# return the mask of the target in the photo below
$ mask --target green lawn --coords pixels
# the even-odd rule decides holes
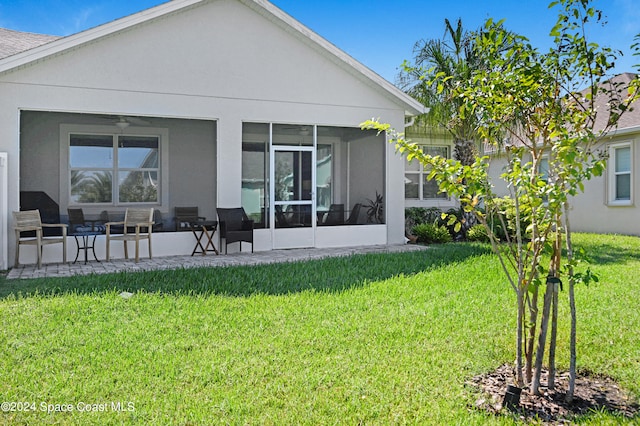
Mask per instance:
[[[485,245],[449,244],[411,253],[367,255],[294,264],[138,273],[22,281],[0,281],[0,400],[17,402],[11,409],[35,408],[35,412],[15,411],[0,413],[0,424],[231,424],[235,425],[332,424],[512,424],[510,417],[493,417],[470,408],[477,396],[465,380],[514,359],[514,296],[504,281],[498,262]],[[636,398],[640,398],[640,239],[634,237],[577,235],[577,243],[592,253],[593,267],[601,282],[578,288],[579,329],[579,367],[611,375]],[[565,291],[561,303],[560,368],[567,367],[568,313]],[[625,419],[600,413],[583,419],[585,423],[622,423]],[[135,293],[129,300],[118,296],[124,290]],[[47,409],[68,409],[73,411],[46,413]]]

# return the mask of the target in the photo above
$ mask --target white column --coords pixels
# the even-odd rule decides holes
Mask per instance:
[[[217,188],[217,202],[216,207],[241,207],[242,169],[242,121],[237,118],[229,117],[225,116],[218,121],[217,126],[217,176],[216,180]]]

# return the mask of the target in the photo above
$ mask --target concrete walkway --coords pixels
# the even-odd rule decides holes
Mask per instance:
[[[319,248],[297,249],[264,251],[255,253],[245,252],[223,255],[207,255],[158,257],[153,259],[143,258],[136,264],[133,260],[115,259],[109,262],[103,261],[92,261],[85,264],[80,260],[76,263],[67,263],[43,264],[41,269],[37,269],[35,265],[24,265],[11,269],[6,279],[22,279],[52,277],[67,277],[77,275],[100,274],[128,271],[128,272],[158,270],[167,270],[185,268],[267,264],[271,263],[292,262],[369,253],[389,253],[422,250],[427,247],[418,245],[386,245],[384,246],[364,246],[337,248]]]

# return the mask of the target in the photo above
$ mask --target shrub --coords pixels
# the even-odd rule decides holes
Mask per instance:
[[[490,242],[489,235],[488,237],[487,231],[484,225],[479,224],[473,226],[469,229],[467,233],[467,237],[468,241],[481,242],[486,242],[484,243]]]
[[[405,208],[405,218],[410,221],[412,221],[415,225],[425,223],[433,223],[436,221],[440,220],[441,214],[442,213],[440,209],[436,207],[426,208],[415,207]]]
[[[452,241],[452,238],[450,234],[448,229],[444,226],[439,226],[435,224],[425,223],[418,225],[414,227],[413,232],[418,238],[418,242],[430,244],[446,243]]]

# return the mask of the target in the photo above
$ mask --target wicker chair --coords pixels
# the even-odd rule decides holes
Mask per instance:
[[[242,241],[251,243],[253,253],[254,249],[253,240],[253,235],[254,221],[248,218],[243,208],[217,208],[217,213],[219,218],[221,238],[225,238],[225,255],[227,252],[228,243],[239,242],[240,244],[240,252],[242,249]]]
[[[187,231],[191,230],[190,223],[196,221],[201,220],[203,221],[207,219],[199,215],[199,207],[175,207],[175,214],[174,218],[175,226],[175,231]]]
[[[67,262],[66,254],[67,252],[66,242],[67,238],[67,224],[42,224],[39,210],[23,211],[13,212],[14,227],[16,235],[16,244],[15,267],[19,267],[19,253],[21,245],[35,245],[37,253],[37,267],[41,269],[42,261],[42,254],[43,246],[51,244],[63,243],[63,263]],[[43,228],[60,228],[62,236],[43,236]],[[35,237],[29,236],[21,236],[21,232],[35,232]]]
[[[101,224],[109,220],[97,219],[86,219],[84,215],[83,209],[79,208],[67,208],[68,215],[69,227],[69,234],[72,235],[78,232],[84,232],[89,231],[93,232],[97,231],[100,232],[104,232],[104,225],[96,225]]]
[[[346,224],[350,225],[354,225],[359,224],[359,218],[362,205],[361,203],[356,203],[353,207],[351,212],[346,222]]]
[[[124,247],[125,258],[128,259],[128,252],[127,241],[135,241],[135,263],[139,262],[139,244],[140,240],[148,239],[148,244],[149,258],[152,259],[152,244],[151,237],[153,229],[154,219],[154,209],[150,208],[140,209],[128,208],[125,213],[124,221],[106,223],[106,260],[110,262],[110,243],[112,240],[123,241]],[[112,226],[115,230],[117,227],[121,234],[112,234]]]
[[[331,204],[328,212],[322,225],[344,225],[344,204]]]

